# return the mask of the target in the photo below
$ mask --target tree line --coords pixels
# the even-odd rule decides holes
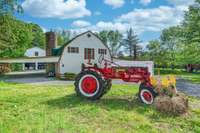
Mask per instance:
[[[164,29],[162,31],[159,39],[149,41],[147,46],[142,48],[138,45],[140,41],[139,41],[138,37],[131,28],[127,32],[125,38],[117,31],[103,31],[98,34],[109,46],[112,54],[114,56],[122,57],[127,59],[138,60],[150,60],[154,61],[155,65],[158,67],[168,67],[172,68],[178,67],[182,68],[189,64],[200,64],[200,0],[196,0],[194,4],[190,6],[188,11],[185,12],[184,18],[181,24]],[[128,57],[122,54],[128,51]],[[120,51],[120,47],[124,51],[122,52]]]
[[[13,14],[16,12],[19,13],[23,13],[23,11],[22,7],[18,4],[17,0],[1,0],[0,3],[0,58],[11,57],[22,57],[27,49],[34,46],[42,47],[43,48],[45,44],[45,37],[41,28],[39,25],[32,23],[27,23],[16,19]]]
[[[161,67],[182,67],[187,64],[200,64],[200,0],[196,0],[194,4],[190,6],[188,11],[185,12],[184,18],[180,25],[170,27],[163,30],[162,31],[159,39],[154,40],[150,41],[146,47],[139,45],[141,42],[138,37],[136,32],[131,28],[127,30],[126,34],[123,34],[118,31],[103,31],[96,33],[109,48],[113,57],[131,60],[151,60],[155,62],[156,66]],[[26,49],[31,47],[36,46],[43,48],[45,47],[45,33],[43,32],[41,27],[36,24],[31,23],[27,23],[16,19],[13,14],[16,12],[19,13],[23,13],[23,9],[17,2],[17,0],[2,0],[0,3],[0,57],[22,57]],[[61,45],[69,41],[70,37],[69,33],[64,31],[56,31],[58,38],[58,45]]]
[[[118,57],[122,58],[125,57],[125,52],[127,56],[127,57],[131,59],[136,60],[139,58],[140,50],[141,52],[142,47],[139,45],[140,41],[137,35],[133,30],[131,27],[126,33],[126,36],[123,36],[120,32],[116,30],[117,31],[102,31],[96,34],[102,39],[102,41],[106,44],[107,44],[110,50],[112,56],[118,58]]]
[[[171,27],[168,28],[163,30],[161,34],[160,39],[156,40],[150,41],[147,47],[147,51],[145,51],[145,57],[155,61],[157,65],[164,66],[168,66],[174,68],[174,66],[183,66],[187,64],[200,64],[200,0],[196,0],[195,4],[194,4],[190,6],[188,11],[186,12],[185,13],[184,19],[181,23],[180,25]]]

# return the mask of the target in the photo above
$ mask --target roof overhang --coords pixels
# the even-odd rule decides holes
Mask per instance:
[[[43,63],[57,63],[59,60],[59,56],[49,56],[47,57],[36,57],[26,58],[28,57],[24,58],[18,58],[4,59],[0,59],[0,63],[36,63],[34,62]]]

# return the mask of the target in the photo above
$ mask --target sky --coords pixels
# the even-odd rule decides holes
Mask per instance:
[[[146,43],[151,40],[158,39],[161,33],[162,29],[180,24],[184,16],[184,12],[188,10],[189,5],[193,4],[195,2],[192,0],[24,0],[20,1],[24,10],[24,14],[16,14],[17,18],[30,23],[35,23],[41,26],[44,31],[64,29],[67,30],[71,30],[75,31],[79,33],[89,30],[97,32],[104,30],[119,30],[123,35],[131,26],[135,32],[139,37],[142,43]]]

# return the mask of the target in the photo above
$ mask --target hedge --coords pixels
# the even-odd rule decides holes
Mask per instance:
[[[66,80],[75,80],[76,74],[72,73],[64,73],[64,76]]]

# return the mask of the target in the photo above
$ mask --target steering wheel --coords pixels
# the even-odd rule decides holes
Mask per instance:
[[[98,60],[98,63],[101,64],[102,64],[102,63],[104,59],[104,55],[103,54],[101,55],[100,56]]]

